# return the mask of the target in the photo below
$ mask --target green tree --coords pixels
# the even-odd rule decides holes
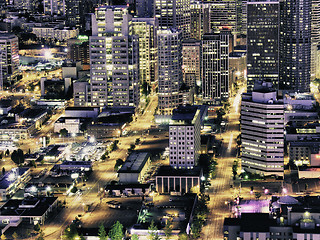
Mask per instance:
[[[101,223],[99,227],[99,230],[98,235],[100,240],[107,240],[107,236],[105,228],[103,224]]]
[[[6,171],[5,170],[4,166],[2,169],[2,175],[4,175]]]
[[[261,197],[261,193],[259,192],[255,192],[255,198],[258,199]]]
[[[123,164],[125,162],[121,159],[117,159],[114,167],[115,171],[119,170]]]
[[[138,235],[134,234],[131,236],[131,240],[139,240],[139,239]]]
[[[19,238],[19,235],[15,232],[12,234],[12,238],[15,240]]]
[[[72,240],[76,237],[78,237],[78,235],[77,231],[76,226],[75,224],[72,224],[68,226],[67,227],[64,232],[64,239],[71,240]]]
[[[68,130],[64,128],[65,129],[61,129],[60,132],[59,132],[62,137],[66,137],[68,134]]]
[[[39,236],[35,239],[38,240],[44,240],[44,234],[42,230],[40,230],[39,232]]]
[[[41,229],[40,225],[38,222],[35,226],[34,224],[34,231],[39,232]]]
[[[189,238],[187,234],[185,233],[180,233],[178,236],[178,240],[188,240]]]
[[[172,235],[173,226],[172,225],[172,219],[170,219],[172,218],[168,219],[164,228],[164,233],[166,237],[166,239],[170,239],[170,238]]]
[[[33,161],[32,159],[31,164],[35,169],[37,166],[37,165],[34,159]]]
[[[149,237],[147,238],[150,240],[159,240],[161,239],[158,234],[158,229],[156,225],[155,225],[153,220],[152,219],[150,226],[148,228]]]
[[[112,227],[110,231],[109,230],[108,238],[110,238],[112,240],[122,240],[124,236],[123,231],[123,226],[118,220]]]

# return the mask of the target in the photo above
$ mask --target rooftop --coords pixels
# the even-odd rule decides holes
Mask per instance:
[[[13,183],[17,181],[18,176],[21,176],[25,174],[29,169],[30,168],[14,168],[9,171],[10,172],[5,173],[5,175],[1,177],[0,182],[0,189],[6,189]]]
[[[159,170],[158,168],[157,176],[189,176],[200,177],[202,173],[202,171],[201,167],[195,167],[191,169],[177,169],[171,166],[160,166]]]
[[[41,217],[47,211],[49,207],[53,205],[58,198],[56,197],[41,197],[37,198],[26,198],[22,200],[20,199],[11,199],[4,204],[0,209],[0,214],[3,216],[17,216],[26,217],[37,216]]]
[[[122,166],[118,173],[139,173],[142,169],[147,161],[150,157],[150,153],[148,152],[143,152],[133,151],[128,157],[125,162]]]

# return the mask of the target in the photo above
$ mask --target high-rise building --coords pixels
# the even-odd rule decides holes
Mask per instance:
[[[199,157],[201,140],[200,137],[200,110],[195,106],[179,106],[178,108],[173,110],[172,117],[169,124],[169,153],[170,165],[177,168],[192,168],[197,165],[198,157]]]
[[[318,69],[317,63],[318,47],[320,43],[320,1],[318,0],[312,0],[311,25],[311,79],[312,79],[316,78],[316,74],[320,69]]]
[[[220,29],[224,28],[228,28],[231,30],[232,34],[235,34],[237,29],[236,22],[236,1],[234,0],[217,0],[213,1],[211,0],[207,0],[203,2],[205,3],[209,3],[210,5],[210,21],[211,31],[212,33],[216,33],[220,31]]]
[[[139,77],[140,83],[146,82],[150,84],[158,79],[157,51],[157,32],[158,24],[157,19],[153,18],[133,18],[132,21],[133,30],[133,34],[139,36]]]
[[[12,34],[0,34],[0,88],[1,90],[7,87],[10,87],[16,79],[19,71],[18,69],[19,65],[19,46],[18,37]]]
[[[75,62],[77,61],[81,61],[82,64],[88,64],[90,63],[89,48],[89,37],[84,35],[81,35],[77,38],[69,39],[67,42],[68,50],[67,57]]]
[[[276,91],[273,91],[266,88],[257,89],[250,93],[243,94],[241,105],[241,118],[240,122],[241,130],[242,150],[241,161],[242,169],[254,173],[262,175],[283,175],[284,155],[284,104],[282,99],[278,98]]]
[[[280,3],[281,7],[280,14],[281,21],[280,22],[280,63],[279,88],[295,91],[305,92],[309,92],[310,88],[311,50],[311,0],[297,1],[299,0],[287,0]]]
[[[90,50],[91,100],[91,106],[138,106],[139,102],[139,80],[138,82],[139,66],[138,61],[139,55],[138,51],[139,47],[138,38],[132,35],[132,19],[127,10],[127,6],[104,6],[96,9],[93,21],[92,34],[90,38]]]
[[[65,15],[65,0],[59,1],[61,0],[43,0],[44,14],[51,15],[57,14],[58,15]]]
[[[159,19],[159,27],[162,29],[167,29],[174,28],[182,31],[183,38],[189,38],[190,34],[190,0],[174,0],[170,1],[166,0],[155,0],[154,12],[154,16]]]
[[[202,68],[202,87],[203,101],[212,104],[219,104],[223,100],[228,98],[229,94],[229,51],[230,31],[221,31],[223,32],[212,34],[207,34],[203,35],[202,42]]]
[[[158,99],[159,103],[158,106],[161,114],[167,115],[171,114],[173,109],[177,107],[181,103],[179,100],[179,90],[182,83],[182,32],[178,30],[174,29],[168,29],[166,30],[158,30],[157,34],[158,52],[158,82],[159,94]]]
[[[149,18],[153,17],[154,11],[154,1],[146,0],[135,0],[136,15],[139,17],[144,18]]]
[[[271,81],[275,87],[278,86],[279,74],[279,35],[280,13],[280,6],[278,0],[262,1],[258,0],[247,1],[247,9],[248,13],[247,18],[247,87],[248,91],[252,91],[256,81]]]
[[[183,75],[183,81],[187,86],[192,88],[196,86],[201,86],[201,41],[189,39],[190,40],[184,40],[182,44],[182,58],[183,63],[182,67]]]
[[[191,22],[190,27],[190,38],[201,40],[203,34],[211,32],[210,31],[210,4],[197,1],[193,1],[195,2],[191,2],[190,9],[191,20],[189,21]]]

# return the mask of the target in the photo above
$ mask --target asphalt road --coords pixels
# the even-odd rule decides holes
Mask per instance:
[[[226,116],[228,119],[228,124],[224,133],[215,137],[223,141],[221,155],[218,159],[217,171],[215,179],[211,180],[211,186],[208,192],[210,197],[210,201],[208,206],[209,210],[207,222],[202,231],[201,239],[219,240],[223,239],[223,226],[224,218],[230,216],[229,208],[226,202],[231,200],[235,194],[234,189],[230,187],[232,176],[232,167],[233,163],[236,158],[236,137],[240,134],[239,129],[239,106],[241,97],[241,93],[245,90],[241,88],[235,98],[230,98],[230,112]]]

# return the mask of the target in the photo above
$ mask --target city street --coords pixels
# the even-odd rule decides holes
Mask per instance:
[[[211,182],[211,187],[208,192],[210,197],[210,201],[208,206],[209,210],[207,224],[203,227],[201,239],[219,240],[223,239],[223,226],[224,218],[230,216],[230,212],[227,203],[229,201],[235,196],[234,189],[229,187],[232,183],[232,166],[235,159],[236,161],[236,137],[240,134],[239,127],[239,123],[241,95],[245,88],[240,88],[240,89],[235,98],[230,98],[230,113],[226,114],[228,121],[228,125],[225,133],[222,133],[220,138],[223,142],[221,155],[218,159],[218,163],[216,171],[216,177]],[[217,139],[220,139],[217,134]]]

